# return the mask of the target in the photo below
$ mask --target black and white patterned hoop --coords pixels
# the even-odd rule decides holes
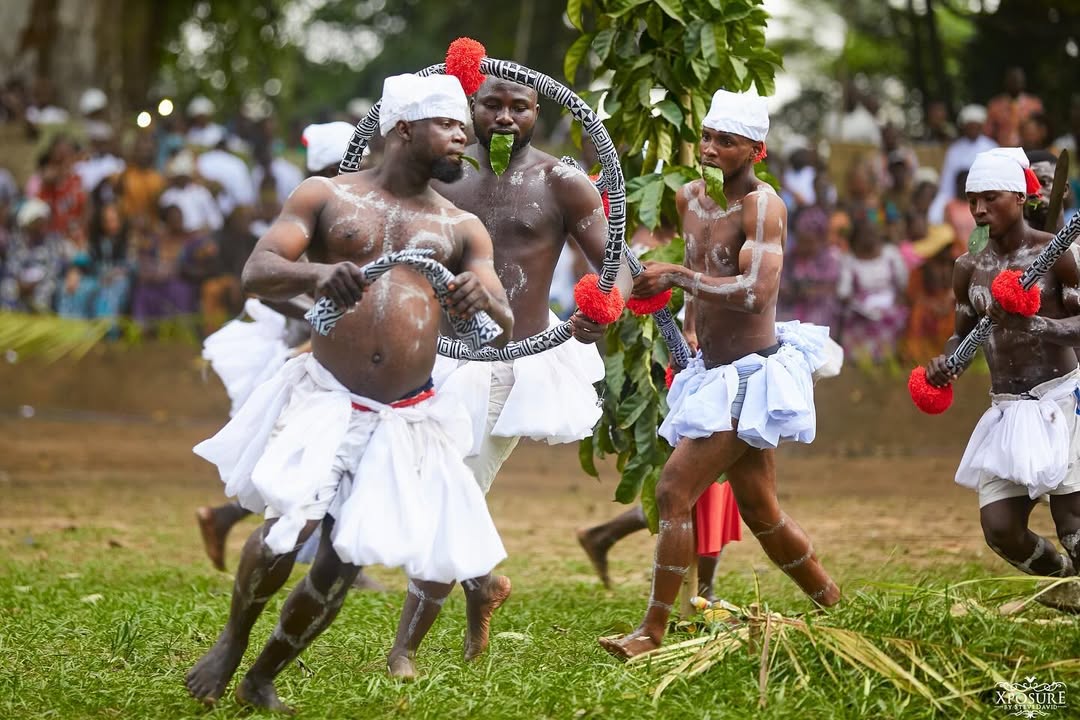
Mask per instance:
[[[481,73],[530,87],[542,95],[561,104],[582,124],[591,137],[602,168],[601,185],[607,192],[610,209],[608,217],[608,234],[603,263],[597,284],[601,291],[609,294],[614,287],[624,253],[634,276],[641,272],[641,266],[628,250],[625,243],[626,209],[625,184],[617,151],[606,129],[594,111],[574,92],[549,76],[512,62],[485,57],[480,62]],[[439,338],[439,353],[452,358],[484,361],[511,360],[545,351],[560,345],[571,337],[570,323],[566,322],[532,337],[511,343],[501,350],[486,348],[481,352],[471,351],[461,343],[448,338]],[[380,99],[358,123],[348,148],[339,166],[339,172],[344,173],[358,172],[364,149],[379,127]],[[669,346],[673,360],[679,367],[685,367],[689,358],[689,350],[670,313],[663,309],[654,315]],[[420,70],[417,75],[445,74],[445,62]]]
[[[433,251],[429,249],[414,249],[384,255],[360,268],[366,282],[372,283],[396,265],[405,265],[422,274],[432,286],[441,305],[445,309],[449,292],[448,285],[455,277],[449,270],[431,257]],[[502,334],[502,328],[485,312],[481,311],[468,319],[449,316],[454,329],[460,340],[451,342],[461,343],[471,354],[493,349],[484,346]],[[318,298],[315,304],[305,315],[315,331],[324,336],[329,334],[336,324],[348,311],[337,306],[327,296]],[[440,343],[449,338],[439,337]]]

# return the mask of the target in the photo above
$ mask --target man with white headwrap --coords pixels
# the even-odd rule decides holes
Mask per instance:
[[[566,239],[571,236],[597,270],[602,265],[608,230],[602,199],[586,174],[533,146],[531,141],[540,106],[535,89],[490,76],[472,97],[471,112],[477,143],[468,149],[480,168],[466,168],[464,178],[456,184],[435,184],[437,190],[462,209],[477,214],[493,237],[495,270],[507,291],[515,319],[515,341],[528,338],[559,322],[549,306],[550,284]],[[593,383],[604,379],[604,364],[594,345],[605,329],[579,311],[571,317],[574,338],[553,349],[509,362],[461,362],[439,357],[434,372],[435,385],[463,397],[474,425],[474,444],[466,461],[485,494],[522,436],[552,444],[575,442],[590,435],[601,413]],[[475,577],[462,584],[466,597],[467,628],[463,657],[470,661],[484,652],[488,644],[490,617],[511,593],[511,581],[503,575]],[[397,638],[389,657],[390,673],[405,679],[415,677],[413,657],[424,635],[413,627],[408,605],[400,620]],[[511,139],[507,166],[500,176],[492,168],[492,139],[498,136]],[[625,266],[616,281],[624,299],[631,290],[631,274]]]
[[[995,329],[984,349],[990,370],[992,406],[977,424],[956,474],[956,483],[977,491],[984,538],[991,549],[1023,573],[1045,576],[1072,576],[1080,565],[1080,427],[1077,421],[1080,374],[1073,348],[1080,340],[1061,330],[1062,320],[1080,314],[1080,271],[1075,253],[1066,252],[1032,290],[1030,297],[1038,299],[1037,314],[1023,319],[1004,312],[998,305],[1008,279],[999,273],[1027,269],[1053,236],[1031,228],[1023,218],[1023,208],[1029,194],[1038,194],[1039,187],[1021,148],[1000,148],[978,154],[969,172],[965,189],[976,224],[989,229],[987,246],[959,257],[954,268],[954,289],[957,302],[955,333],[945,346],[945,353],[928,363],[927,380],[938,388],[954,381],[945,359],[987,312],[995,319]],[[1058,535],[1066,553],[1059,553],[1052,542],[1028,529],[1028,518],[1039,497],[1048,495]],[[1015,276],[1010,281],[1019,293]]]
[[[694,545],[692,505],[721,474],[725,474],[744,520],[771,559],[819,605],[835,605],[841,591],[824,571],[805,532],[777,505],[774,449],[783,441],[811,442],[817,430],[812,379],[829,360],[828,328],[796,323],[776,323],[775,315],[787,218],[786,207],[770,186],[756,178],[753,166],[764,156],[769,120],[764,98],[718,90],[703,123],[699,149],[702,165],[723,171],[726,208],[709,196],[704,179],[682,186],[676,199],[686,245],[685,265],[646,262],[645,271],[635,279],[635,295],[646,297],[680,286],[691,301],[687,312],[696,332],[700,349],[687,367],[676,375],[668,396],[669,412],[658,432],[675,448],[662,472],[656,493],[660,517],[651,596],[644,619],[636,631],[619,639],[600,639],[601,646],[618,657],[628,658],[660,647]]]
[[[187,675],[186,686],[195,698],[213,704],[223,693],[246,649],[250,630],[268,600],[287,580],[300,545],[322,522],[322,543],[310,571],[285,601],[278,626],[235,691],[240,702],[274,710],[289,710],[278,697],[272,681],[335,617],[360,566],[375,563],[403,567],[416,580],[409,592],[439,604],[454,582],[489,572],[506,555],[480,492],[462,459],[471,442],[470,424],[458,399],[432,390],[431,375],[442,312],[428,281],[411,269],[397,266],[369,285],[359,267],[395,250],[428,249],[436,261],[458,273],[450,284],[446,310],[466,318],[485,310],[510,337],[513,323],[504,292],[492,268],[491,239],[478,219],[456,208],[429,187],[430,178],[460,178],[468,106],[458,80],[445,76],[399,75],[384,83],[383,131],[386,136],[386,161],[377,168],[331,179],[309,178],[292,194],[275,224],[260,241],[243,271],[246,289],[267,299],[284,300],[309,292],[347,311],[326,335],[314,334],[311,353],[293,359],[256,390],[222,432],[195,447],[197,453],[217,465],[227,490],[252,511],[265,512],[268,521],[247,540],[238,569],[229,620],[216,644]]]
[[[960,110],[957,122],[961,135],[949,145],[944,158],[938,185],[938,191],[928,211],[928,219],[931,224],[941,224],[945,222],[945,210],[948,203],[954,196],[957,178],[960,173],[968,171],[978,154],[997,147],[997,143],[983,133],[988,115],[985,107],[978,105],[968,105]]]

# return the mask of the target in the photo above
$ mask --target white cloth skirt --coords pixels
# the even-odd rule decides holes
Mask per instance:
[[[245,303],[245,313],[252,321],[234,319],[204,340],[202,355],[222,381],[231,402],[230,416],[234,415],[257,386],[274,375],[289,358],[289,349],[285,342],[286,318],[255,299],[248,299]]]
[[[780,348],[767,358],[754,352],[727,365],[706,369],[700,351],[687,368],[676,375],[667,399],[669,411],[658,432],[674,448],[682,438],[703,438],[719,432],[733,431],[733,419],[738,420],[738,437],[756,449],[775,448],[782,442],[792,441],[810,443],[816,435],[816,415],[813,391],[815,372],[825,376],[838,373],[842,357],[836,355],[836,344],[829,339],[826,327],[792,321],[775,324]],[[733,409],[739,417],[733,418]]]
[[[1080,384],[1080,368],[1064,376],[1040,384],[1024,395],[991,394],[992,405],[977,423],[955,476],[956,484],[973,489],[995,479],[1006,480],[1024,487],[1032,500],[1056,491],[1080,456],[1080,444],[1077,437],[1078,388]]]
[[[490,434],[501,437],[527,437],[552,444],[571,443],[590,436],[602,412],[594,384],[604,379],[606,369],[596,347],[572,339],[551,350],[502,364],[513,368],[513,384]],[[439,356],[433,371],[434,386],[442,393],[458,397],[472,418],[475,443],[469,455],[478,453],[486,424],[493,377],[492,367],[501,363],[462,362]],[[550,313],[551,326],[559,323],[558,317]]]
[[[457,399],[440,394],[408,407],[394,407],[352,394],[309,353],[288,361],[273,378],[257,387],[237,414],[218,434],[194,447],[196,454],[217,465],[229,496],[236,496],[245,508],[279,518],[265,539],[273,553],[291,552],[305,523],[329,514],[336,519],[332,536],[333,547],[341,559],[351,564],[402,567],[410,577],[440,582],[473,578],[489,573],[506,555],[482,494],[462,459],[471,444],[471,424]],[[372,410],[357,410],[354,402]]]

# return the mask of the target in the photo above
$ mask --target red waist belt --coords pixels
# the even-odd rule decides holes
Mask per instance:
[[[415,395],[390,403],[388,407],[395,408],[400,408],[409,407],[420,403],[434,396],[435,392],[434,388],[430,388]],[[374,409],[352,401],[352,409],[364,412],[373,412]]]

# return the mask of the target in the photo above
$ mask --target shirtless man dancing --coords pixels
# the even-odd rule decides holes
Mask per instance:
[[[1035,317],[1023,318],[1004,312],[992,298],[991,285],[1002,270],[1026,270],[1053,236],[1031,228],[1023,218],[1028,160],[1020,148],[1000,148],[978,154],[966,181],[967,198],[976,224],[989,227],[989,242],[979,253],[962,255],[955,265],[956,329],[943,354],[928,363],[927,381],[938,388],[955,381],[944,360],[987,312],[996,322],[985,351],[991,374],[991,407],[978,423],[956,473],[956,483],[978,491],[981,524],[988,547],[1023,573],[1044,576],[1073,576],[1080,565],[1080,430],[1077,399],[1080,377],[1073,346],[1080,344],[1075,317],[1080,311],[1080,277],[1075,246],[1040,280],[1041,308]],[[1028,529],[1029,518],[1039,496],[1048,494],[1055,527],[1066,554],[1059,553],[1052,542]]]
[[[386,138],[385,162],[378,168],[331,179],[309,178],[289,197],[279,218],[258,244],[244,271],[246,290],[269,299],[284,300],[303,293],[330,298],[338,308],[350,308],[328,335],[314,335],[311,353],[292,359],[274,378],[261,385],[223,431],[196,447],[196,452],[218,466],[228,491],[252,511],[265,511],[267,520],[246,542],[237,572],[229,619],[218,640],[187,675],[186,685],[192,696],[209,704],[220,698],[242,659],[252,626],[270,597],[288,579],[298,548],[322,521],[323,539],[310,571],[286,599],[277,627],[235,691],[241,703],[285,711],[272,681],[335,618],[360,565],[377,563],[401,567],[424,582],[426,596],[440,603],[456,581],[484,575],[506,556],[482,496],[462,459],[471,445],[470,422],[456,397],[433,393],[430,380],[440,322],[440,307],[428,282],[409,268],[398,267],[367,287],[358,266],[390,252],[413,248],[431,248],[434,258],[456,273],[448,310],[467,317],[483,309],[510,335],[513,319],[493,267],[490,235],[475,216],[460,211],[429,187],[431,177],[451,181],[460,176],[468,107],[459,82],[454,77],[401,75],[385,80],[382,131]],[[312,262],[297,262],[305,251]]]
[[[725,472],[743,518],[768,555],[819,605],[830,606],[840,599],[840,590],[820,565],[807,535],[777,505],[774,450],[781,441],[811,442],[816,429],[812,373],[822,365],[827,329],[775,323],[775,309],[783,256],[786,210],[778,195],[754,176],[754,164],[761,156],[769,122],[763,98],[720,90],[715,94],[700,137],[701,164],[721,169],[725,178],[726,211],[708,197],[703,179],[682,187],[676,198],[686,244],[686,266],[650,262],[635,282],[635,294],[648,297],[672,287],[682,287],[693,299],[692,309],[700,350],[687,368],[676,376],[668,397],[670,411],[658,432],[674,447],[656,488],[660,519],[651,596],[643,622],[635,632],[618,639],[600,639],[601,646],[618,657],[627,658],[658,648],[666,632],[668,619],[693,550],[692,506],[708,485]]]
[[[467,151],[479,161],[480,171],[467,167],[462,181],[451,184],[435,183],[434,187],[457,206],[480,217],[493,237],[495,267],[514,311],[514,340],[536,335],[558,321],[548,305],[552,275],[568,235],[575,240],[595,269],[601,267],[608,229],[600,195],[585,174],[530,145],[539,109],[537,93],[526,86],[490,77],[472,98],[472,119],[478,142]],[[575,338],[555,349],[511,362],[461,364],[441,357],[434,372],[436,385],[466,397],[478,442],[466,460],[485,494],[522,436],[554,444],[573,442],[589,436],[601,413],[593,383],[604,379],[604,364],[592,344],[602,337],[605,328],[577,312],[572,318]],[[511,584],[505,576],[478,577],[462,584],[466,594],[467,627],[464,656],[468,661],[483,653],[488,644],[490,617],[510,594]],[[410,594],[404,607],[396,640],[387,660],[391,674],[404,679],[415,677],[414,656],[431,621],[414,622],[414,617],[435,618],[440,606]],[[488,148],[494,133],[514,136],[509,166],[500,177],[492,171]],[[629,267],[623,267],[617,284],[625,299],[632,288]]]

